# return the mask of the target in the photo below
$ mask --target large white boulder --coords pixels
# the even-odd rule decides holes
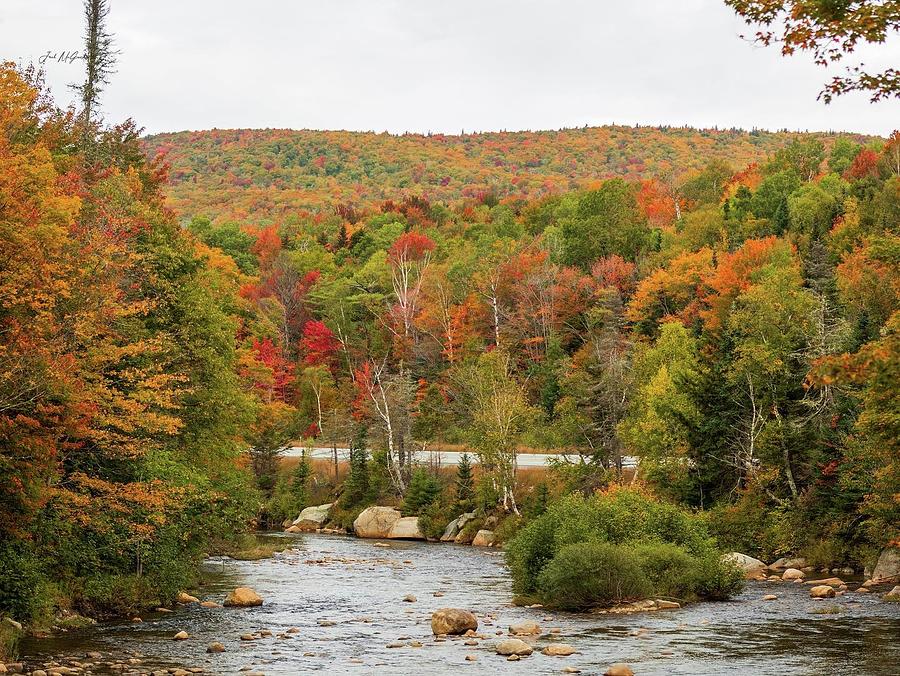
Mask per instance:
[[[401,519],[401,513],[392,507],[375,506],[364,509],[353,523],[354,532],[359,538],[387,538],[395,523]]]
[[[722,560],[734,563],[744,570],[745,574],[748,578],[754,578],[764,574],[764,570],[768,567],[765,563],[753,557],[737,552],[732,552],[722,556]]]
[[[402,517],[394,522],[386,537],[390,539],[416,539],[423,540],[425,538],[419,528],[419,521],[418,517]]]
[[[333,503],[328,503],[317,506],[311,506],[303,509],[297,519],[293,520],[292,527],[300,531],[314,531],[321,528],[327,520]]]
[[[877,582],[900,578],[900,548],[887,548],[882,551],[872,574],[872,580]]]

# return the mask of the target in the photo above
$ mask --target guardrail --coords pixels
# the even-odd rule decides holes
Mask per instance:
[[[518,453],[517,458],[517,463],[520,468],[546,467],[547,460],[552,458],[577,460],[578,455],[574,453],[551,453],[547,454],[533,453]],[[462,451],[427,451],[414,452],[414,459],[419,462],[437,464],[441,466],[455,466],[459,461]],[[305,450],[309,457],[317,459],[333,459],[334,449],[326,447],[319,447],[307,448],[294,446],[284,448],[281,453],[282,457],[301,457]],[[638,466],[638,458],[626,455],[623,459],[623,467],[632,468]],[[340,447],[337,449],[339,461],[349,461],[349,449]],[[478,464],[477,454],[469,453],[472,463]]]

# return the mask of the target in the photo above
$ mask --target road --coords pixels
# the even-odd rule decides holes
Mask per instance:
[[[426,465],[436,461],[442,466],[454,466],[458,464],[462,452],[456,451],[427,451],[416,453],[415,460]],[[517,458],[518,468],[527,468],[544,467],[549,458],[563,458],[565,454],[518,453]],[[331,459],[333,455],[333,449],[324,447],[317,447],[310,449],[295,446],[286,448],[282,453],[282,457],[300,457],[305,449],[312,458],[323,459]],[[349,461],[349,448],[337,448],[339,461]],[[637,458],[626,457],[623,460],[623,467],[637,467]],[[477,464],[477,455],[469,453],[473,464]],[[568,455],[573,460],[577,459],[577,455],[572,454]]]

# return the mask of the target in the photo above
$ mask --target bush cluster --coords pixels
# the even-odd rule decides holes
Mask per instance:
[[[551,504],[545,513],[532,521],[518,532],[507,547],[507,560],[512,574],[514,590],[519,596],[537,598],[546,605],[575,610],[644,598],[651,595],[689,601],[699,599],[724,599],[740,591],[744,576],[730,564],[723,563],[701,517],[636,490],[616,488],[587,498],[574,494]]]

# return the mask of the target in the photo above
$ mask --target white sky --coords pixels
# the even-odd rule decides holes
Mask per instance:
[[[150,132],[213,128],[261,127],[438,132],[533,129],[623,123],[813,130],[845,130],[885,135],[900,125],[900,101],[872,104],[861,94],[848,95],[827,106],[815,100],[830,71],[813,65],[808,54],[783,59],[776,48],[760,48],[738,38],[748,28],[719,0],[245,0],[112,0],[110,26],[122,55],[102,104],[110,122],[133,117]],[[0,0],[0,58],[28,64],[45,52],[81,49],[82,0]],[[59,101],[71,100],[66,84],[82,79],[81,61],[71,64],[47,63],[47,80]],[[859,53],[869,68],[900,65],[900,35],[885,44]]]

